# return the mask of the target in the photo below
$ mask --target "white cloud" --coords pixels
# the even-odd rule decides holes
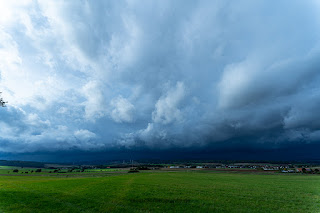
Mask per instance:
[[[51,124],[52,123],[48,120],[44,120],[46,121],[40,119],[38,115],[34,113],[32,113],[27,115],[27,119],[26,121],[28,125],[38,126],[43,127],[50,126]]]
[[[75,130],[74,134],[77,139],[81,141],[89,141],[96,138],[97,137],[96,134],[88,130],[84,129],[81,129],[76,131]]]
[[[160,98],[155,105],[155,109],[152,114],[152,118],[155,123],[157,123],[168,124],[176,121],[181,122],[183,119],[183,114],[179,108],[181,103],[185,97],[186,93],[186,90],[184,85],[183,82],[177,82],[176,86],[175,87],[170,89],[161,97]]]
[[[254,84],[253,80],[256,72],[260,67],[256,63],[251,61],[245,61],[238,64],[232,64],[228,65],[225,69],[221,80],[219,84],[219,107],[224,108],[232,107],[236,102],[236,106],[238,106],[238,102],[245,102],[243,96],[247,96],[245,94],[251,92],[249,86],[250,84]]]
[[[0,20],[0,25],[5,27],[10,26],[13,22],[18,21],[18,20],[23,18],[24,11],[32,4],[32,0],[25,0],[21,1],[17,0],[13,0],[9,1],[0,1],[0,15],[1,13]]]
[[[106,115],[107,111],[107,105],[103,94],[100,88],[99,82],[95,81],[89,81],[83,88],[82,90],[87,100],[84,102],[85,108],[85,118],[89,120],[93,121]]]
[[[112,108],[111,116],[114,121],[119,123],[126,122],[130,123],[134,121],[134,115],[135,107],[126,99],[121,96],[117,96],[119,97],[112,99],[110,105],[111,105],[113,109]]]

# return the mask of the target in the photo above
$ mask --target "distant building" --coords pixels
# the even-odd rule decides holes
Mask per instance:
[[[305,172],[312,172],[312,169],[308,168],[296,168],[296,172],[303,172],[303,169],[305,169]]]
[[[184,168],[181,166],[171,166],[168,168],[173,169]]]

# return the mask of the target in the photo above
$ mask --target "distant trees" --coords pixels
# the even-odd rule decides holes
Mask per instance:
[[[43,170],[40,169],[36,169],[35,172],[41,172]]]
[[[151,169],[146,166],[139,166],[138,165],[137,170],[149,170]]]
[[[136,173],[140,171],[136,168],[132,168],[127,172],[130,173]]]
[[[18,173],[20,171],[18,169],[14,169],[13,172]]]

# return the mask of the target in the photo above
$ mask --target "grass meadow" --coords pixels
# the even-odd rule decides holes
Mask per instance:
[[[133,212],[298,212],[320,212],[320,175],[284,174],[263,174],[216,172],[191,171],[171,172],[157,171],[159,172],[142,172],[138,173],[110,172],[91,172],[92,176],[82,175],[71,176],[65,174],[45,175],[35,174],[19,175],[1,174],[0,179],[0,212]]]

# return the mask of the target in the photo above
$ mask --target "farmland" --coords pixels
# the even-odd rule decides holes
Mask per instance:
[[[0,212],[130,212],[249,212],[317,212],[320,208],[320,175],[292,174],[263,174],[184,170],[180,171],[146,171],[132,174],[122,170],[91,171],[85,173],[63,174],[51,174],[44,172],[40,174],[7,174],[3,173],[0,177]]]

